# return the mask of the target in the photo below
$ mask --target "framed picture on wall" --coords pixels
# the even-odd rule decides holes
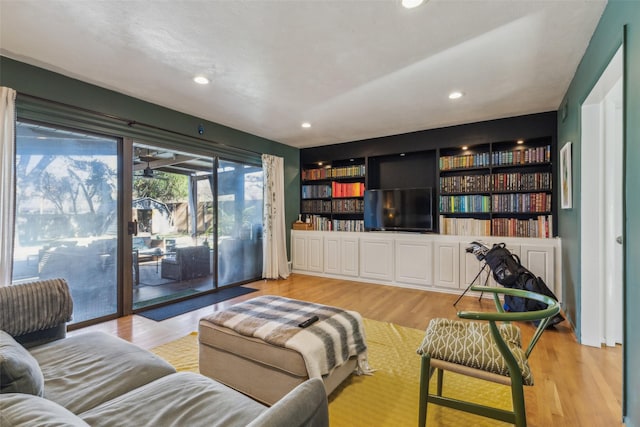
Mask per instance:
[[[560,151],[560,179],[561,209],[571,209],[572,207],[572,142],[567,142]]]

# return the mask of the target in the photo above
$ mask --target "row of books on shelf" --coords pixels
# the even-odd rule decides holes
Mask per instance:
[[[551,145],[524,149],[500,151],[492,152],[491,159],[492,165],[513,165],[526,164],[550,162],[551,160]]]
[[[445,170],[462,168],[485,167],[490,165],[490,155],[487,151],[483,153],[470,154],[447,156],[440,156],[439,163],[440,170]]]
[[[352,183],[346,183],[332,182],[331,185],[327,184],[301,185],[302,199],[325,198],[329,198],[334,197],[338,198],[345,197],[363,197],[365,189],[365,184],[360,182]]]
[[[491,174],[486,174],[484,175],[447,176],[440,178],[440,191],[443,193],[460,193],[483,192],[487,192],[491,190]]]
[[[552,186],[552,174],[549,172],[538,172],[534,173],[502,173],[494,174],[492,179],[493,189],[495,191],[516,191],[539,190],[551,190]]]
[[[440,234],[445,235],[477,236],[491,236],[491,220],[484,220],[469,218],[450,218],[440,214],[439,219],[439,230]]]
[[[541,238],[548,238],[552,237],[553,230],[552,217],[551,215],[523,220],[514,218],[496,218],[489,220],[485,220],[469,218],[450,218],[440,214],[439,221],[439,226],[440,234],[447,235],[476,236],[524,237]]]
[[[301,175],[302,180],[317,180],[337,178],[342,178],[361,177],[365,176],[365,165],[348,165],[350,166],[309,169],[302,170]]]
[[[332,202],[332,211],[335,213],[353,213],[360,214],[364,212],[364,200],[360,199],[333,199]]]
[[[485,212],[487,213],[491,211],[491,200],[490,196],[484,195],[462,195],[458,196],[440,196],[439,208],[440,212],[449,213],[478,213]]]
[[[465,168],[488,167],[492,165],[500,166],[530,164],[551,162],[551,145],[537,147],[499,151],[487,152],[471,154],[451,155],[441,156],[439,160],[439,166],[442,171],[447,170]]]
[[[552,196],[548,193],[514,193],[512,194],[496,194],[492,196],[492,211],[501,213],[520,212],[524,213],[537,212],[550,212],[552,208],[551,204]]]
[[[527,237],[548,238],[552,237],[553,230],[552,215],[540,216],[526,220],[522,220],[513,218],[496,218],[492,219],[492,235],[504,237]]]
[[[344,197],[363,197],[365,189],[365,184],[358,182],[352,183],[348,183],[332,182],[332,195],[337,198]]]
[[[332,204],[330,200],[303,200],[301,203],[301,209],[302,213],[331,213],[332,209]]]
[[[552,196],[548,193],[515,193],[511,194],[475,195],[440,196],[439,211],[443,213],[487,213],[491,212],[500,213],[509,213],[513,212],[524,213],[550,212]]]
[[[326,217],[315,215],[309,215],[310,221],[314,230],[319,231],[342,231],[361,232],[365,231],[364,226],[364,220],[332,220]]]
[[[302,197],[303,199],[320,198],[330,198],[332,195],[332,190],[331,186],[327,184],[327,185],[301,185]]]
[[[474,175],[446,176],[440,177],[440,191],[443,193],[466,193],[498,191],[519,191],[542,190],[551,190],[552,186],[552,174],[549,172],[537,172],[535,173],[505,173]]]

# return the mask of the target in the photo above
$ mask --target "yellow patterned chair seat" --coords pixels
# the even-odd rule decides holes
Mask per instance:
[[[418,350],[418,354],[428,354],[431,358],[493,373],[509,377],[509,370],[504,358],[493,340],[488,323],[474,322],[436,318],[431,320],[425,334],[424,339]],[[525,385],[533,385],[533,379],[524,350],[522,348],[519,328],[511,324],[502,324],[498,326],[501,335],[518,363]]]

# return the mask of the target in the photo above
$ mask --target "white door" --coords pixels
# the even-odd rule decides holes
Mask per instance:
[[[292,265],[293,269],[305,271],[308,268],[307,263],[307,238],[304,236],[296,233],[292,233]]]
[[[581,175],[581,289],[581,343],[598,347],[603,344],[610,345],[623,342],[623,300],[622,296],[623,282],[622,229],[623,207],[623,158],[623,52],[622,46],[618,51],[582,106]]]
[[[436,286],[451,288],[460,288],[459,279],[459,262],[460,258],[459,253],[459,242],[440,242],[436,241],[434,244],[434,270],[435,276],[434,281]]]
[[[433,247],[432,242],[428,241],[406,240],[399,239],[395,241],[395,278],[397,282],[411,284],[426,286],[431,286],[433,283]]]
[[[550,290],[559,298],[556,292],[555,287],[554,252],[554,247],[546,245],[521,245],[521,263],[536,276],[542,278],[542,279]]]
[[[307,267],[309,271],[319,272],[323,272],[323,257],[324,253],[323,248],[323,237],[320,235],[309,235],[307,238]]]
[[[351,276],[358,276],[359,272],[359,239],[355,237],[342,237],[340,245],[340,258],[341,274]]]
[[[324,272],[330,274],[340,274],[341,268],[340,238],[335,235],[329,235],[324,238]]]
[[[360,276],[364,278],[376,279],[386,281],[393,281],[393,267],[394,251],[393,240],[389,239],[369,238],[360,238],[360,265],[361,267]]]

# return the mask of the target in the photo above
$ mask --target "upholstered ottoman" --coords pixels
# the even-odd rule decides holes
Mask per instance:
[[[227,385],[265,404],[272,405],[297,385],[312,377],[322,378],[328,395],[345,379],[355,371],[359,373],[369,373],[366,357],[366,345],[362,320],[357,312],[275,296],[261,296],[235,305],[228,309],[203,318],[199,321],[199,365],[201,373]],[[319,319],[307,327],[298,326],[315,315]]]

